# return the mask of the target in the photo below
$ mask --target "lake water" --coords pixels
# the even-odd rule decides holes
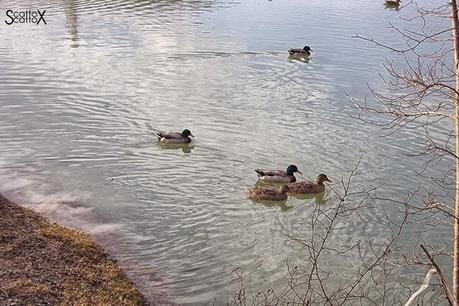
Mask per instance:
[[[16,1],[0,1],[0,124],[0,192],[61,222],[91,232],[122,264],[152,300],[180,304],[224,303],[235,288],[230,284],[233,268],[244,268],[249,288],[256,290],[276,283],[285,273],[287,259],[300,262],[304,253],[290,244],[284,234],[297,231],[316,200],[289,199],[287,205],[270,207],[247,200],[247,189],[256,183],[255,168],[282,168],[295,163],[310,179],[322,172],[338,180],[362,158],[355,188],[368,188],[384,183],[383,192],[393,196],[417,189],[419,181],[427,188],[433,187],[429,180],[416,176],[424,162],[404,155],[419,149],[420,138],[414,130],[383,138],[379,130],[351,118],[346,93],[361,98],[367,93],[367,83],[383,89],[378,73],[383,72],[381,64],[388,52],[351,36],[357,34],[377,38],[388,43],[400,44],[400,40],[388,27],[388,21],[396,22],[404,12],[384,9],[383,1],[264,0],[240,1],[106,1],[102,0]],[[374,209],[362,216],[366,222],[350,222],[342,239],[351,241],[364,236],[383,243],[387,228],[382,210]],[[189,149],[160,147],[154,135],[157,130],[180,130],[188,127],[197,137]],[[46,25],[20,24],[6,25],[3,21],[8,10],[46,9]],[[289,61],[286,49],[311,45],[313,54],[309,62]],[[445,168],[438,167],[430,170],[432,174],[440,174]],[[449,229],[437,233],[438,237],[448,235]]]

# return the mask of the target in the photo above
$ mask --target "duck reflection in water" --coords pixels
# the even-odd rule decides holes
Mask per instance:
[[[321,192],[323,193],[313,194],[290,194],[290,196],[291,196],[298,199],[305,200],[314,199],[316,204],[319,205],[324,205],[329,199],[325,197],[325,192]]]
[[[172,143],[158,142],[161,148],[161,149],[170,150],[182,150],[183,153],[191,153],[191,151],[195,148],[194,145],[190,145],[189,143]]]
[[[304,63],[309,63],[310,59],[309,55],[303,54],[292,54],[294,55],[289,55],[288,59],[290,62],[297,61]]]
[[[276,201],[262,200],[258,200],[254,202],[257,203],[258,203],[263,205],[267,207],[276,207],[276,206],[280,208],[282,212],[285,212],[289,210],[295,206],[291,206],[287,205],[287,200],[281,201]]]

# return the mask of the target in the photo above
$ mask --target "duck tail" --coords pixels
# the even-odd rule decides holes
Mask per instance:
[[[155,133],[155,134],[159,140],[162,139],[163,136],[162,136],[161,132],[159,132]]]
[[[290,55],[293,55],[294,53],[293,49],[289,49],[288,52]]]
[[[261,177],[265,176],[265,173],[260,169],[255,169],[255,172],[259,175],[257,176]]]

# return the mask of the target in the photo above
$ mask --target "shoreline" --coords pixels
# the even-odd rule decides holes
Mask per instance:
[[[21,206],[8,200],[0,194],[0,266],[5,267],[0,270],[0,300],[6,301],[8,305],[37,304],[45,304],[49,305],[62,304],[66,305],[77,304],[100,305],[146,305],[146,299],[120,267],[90,236],[82,232],[64,227],[50,221],[33,210]]]

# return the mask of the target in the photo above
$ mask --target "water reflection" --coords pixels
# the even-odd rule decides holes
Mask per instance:
[[[64,11],[66,18],[66,26],[70,35],[70,38],[73,43],[70,46],[73,48],[77,48],[79,45],[79,40],[78,23],[77,8],[76,1],[74,0],[65,0],[64,3]]]
[[[303,200],[307,200],[314,199],[315,203],[318,205],[322,205],[326,203],[330,199],[325,197],[326,193],[327,192],[321,192],[323,193],[315,194],[295,194],[290,196],[292,197]]]
[[[265,206],[270,208],[275,207],[279,207],[281,211],[281,212],[285,212],[295,207],[287,204],[288,200],[282,201],[278,201],[260,200],[252,200],[254,204],[254,205],[259,204],[261,204]]]
[[[294,55],[289,55],[288,59],[290,62],[297,61],[304,63],[309,63],[310,59],[310,56],[306,55],[296,54],[292,54]]]
[[[169,143],[160,142],[158,141],[160,147],[164,150],[182,150],[183,153],[191,153],[191,152],[195,147],[195,146],[188,143],[179,144]]]
[[[87,0],[80,0],[75,2],[80,12],[88,12],[92,13],[97,11],[98,13],[105,12],[116,13],[118,14],[133,13],[137,16],[149,15],[151,13],[166,13],[168,12],[174,14],[181,11],[196,13],[201,13],[215,9],[223,6],[234,5],[235,2],[229,4],[224,1],[200,0],[140,0],[118,1],[96,0],[97,1]],[[170,20],[169,22],[174,22],[174,20]]]
[[[276,207],[276,206],[280,207],[281,211],[285,212],[295,207],[292,203],[299,205],[305,205],[312,204],[312,201],[294,201],[291,199],[304,200],[314,200],[315,205],[325,205],[330,199],[325,196],[327,192],[323,192],[319,194],[301,194],[289,195],[289,199],[282,201],[257,200],[252,200],[253,203],[257,203],[262,204],[267,207]],[[290,205],[287,204],[290,202]]]

